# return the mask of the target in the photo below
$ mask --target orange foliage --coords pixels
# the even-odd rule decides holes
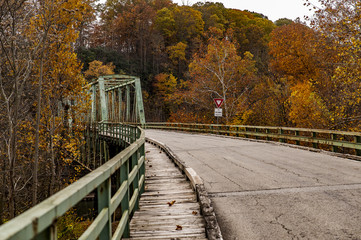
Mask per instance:
[[[317,39],[316,34],[311,28],[299,23],[291,23],[291,24],[280,27],[274,30],[271,35],[271,40],[269,44],[271,58],[270,67],[277,73],[288,77],[290,84],[294,85],[302,81],[313,79],[317,77],[318,71],[316,59],[316,54],[315,43]]]

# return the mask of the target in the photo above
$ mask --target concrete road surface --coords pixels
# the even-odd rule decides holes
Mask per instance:
[[[157,140],[167,145],[189,166],[193,168],[203,180],[206,188],[211,197],[224,239],[228,240],[243,239],[323,239],[327,240],[336,239],[361,239],[361,162],[331,156],[327,155],[275,144],[254,142],[207,135],[200,135],[151,130],[146,130],[146,136]]]

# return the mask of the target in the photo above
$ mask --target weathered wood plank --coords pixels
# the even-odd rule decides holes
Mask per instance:
[[[190,184],[182,173],[166,155],[157,148],[150,145],[146,145],[146,182],[145,191],[142,195],[139,203],[140,209],[134,215],[130,224],[131,235],[131,239],[185,239],[206,239],[204,218],[200,214],[200,207],[197,201],[197,198]]]

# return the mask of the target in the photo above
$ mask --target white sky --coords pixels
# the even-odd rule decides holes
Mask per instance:
[[[304,15],[312,16],[312,13],[308,11],[308,7],[303,6],[304,0],[207,0],[213,2],[222,2],[226,8],[232,8],[236,9],[253,11],[259,13],[261,13],[269,18],[270,20],[275,21],[281,18],[288,18],[294,21],[298,16],[304,22]],[[202,1],[202,2],[205,0],[172,0],[180,5],[184,4],[191,5],[197,2]],[[317,2],[316,0],[312,0],[313,3]]]

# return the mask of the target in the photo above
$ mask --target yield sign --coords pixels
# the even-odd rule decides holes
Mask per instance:
[[[217,108],[221,108],[220,107],[222,104],[224,100],[225,99],[214,99],[215,105],[216,103]]]

